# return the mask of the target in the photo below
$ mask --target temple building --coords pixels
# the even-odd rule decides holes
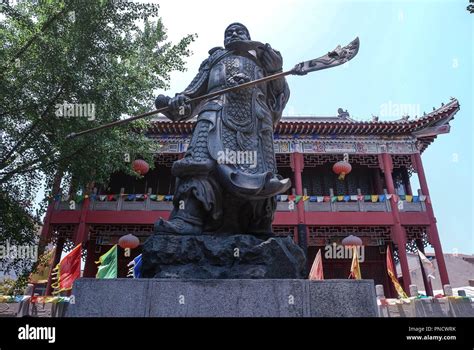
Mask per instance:
[[[387,247],[391,247],[395,261],[400,263],[402,273],[401,284],[407,292],[411,283],[407,254],[431,246],[434,250],[442,286],[450,284],[421,155],[438,135],[449,133],[451,121],[460,108],[457,99],[452,100],[428,114],[415,118],[404,117],[394,121],[384,121],[374,117],[368,121],[357,121],[341,108],[335,117],[283,117],[275,130],[274,141],[279,174],[292,180],[292,189],[277,197],[277,210],[273,224],[274,234],[291,236],[307,253],[309,269],[317,252],[321,249],[325,279],[347,279],[350,272],[351,259],[346,257],[331,256],[331,247],[339,245],[344,238],[353,235],[362,239],[364,254],[360,264],[363,278],[385,286],[386,296],[396,296],[387,273],[386,258]],[[121,174],[112,174],[109,183],[92,189],[72,207],[68,201],[55,200],[48,208],[42,233],[44,239],[55,242],[59,252],[81,242],[87,252],[83,276],[94,277],[97,270],[95,261],[124,235],[132,233],[143,243],[153,230],[153,224],[159,217],[168,218],[172,205],[175,179],[171,174],[172,163],[184,155],[192,133],[194,120],[177,123],[159,117],[153,120],[147,134],[158,144],[154,167],[141,179]],[[119,259],[119,278],[127,275],[127,263],[141,251],[139,247],[132,250],[131,257],[125,257],[122,249]],[[334,171],[334,165],[344,159],[353,169],[341,180]],[[413,192],[409,179],[416,172],[420,190]],[[425,286],[419,286],[420,290],[432,291],[425,275]]]

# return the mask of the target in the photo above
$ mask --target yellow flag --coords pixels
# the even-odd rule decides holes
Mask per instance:
[[[30,274],[29,279],[29,283],[37,284],[42,283],[47,283],[53,262],[55,253],[55,247],[43,253],[38,260],[38,264],[34,271]]]
[[[359,262],[358,254],[357,250],[357,246],[353,246],[353,254],[351,268],[351,274],[350,272],[349,278],[354,278],[352,279],[360,280],[361,278],[361,272]]]

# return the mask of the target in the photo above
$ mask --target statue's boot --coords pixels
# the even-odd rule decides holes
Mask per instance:
[[[154,224],[154,229],[155,233],[161,234],[182,235],[200,235],[202,232],[201,226],[198,226],[194,224],[189,223],[180,218],[175,218],[168,221],[161,218]]]
[[[182,201],[184,201],[182,209],[175,206],[175,208],[172,213],[169,220],[165,220],[161,218],[155,223],[154,228],[155,233],[183,235],[198,235],[202,234],[203,224],[203,218],[205,214],[202,208],[202,204],[197,199],[192,196],[187,196],[187,198],[183,197]]]

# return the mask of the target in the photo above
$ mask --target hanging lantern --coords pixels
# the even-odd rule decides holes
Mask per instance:
[[[130,256],[130,250],[135,248],[139,246],[141,244],[140,243],[139,239],[135,236],[131,234],[126,234],[128,235],[123,236],[119,239],[118,244],[121,248],[125,249],[125,256],[128,257]]]
[[[132,164],[133,170],[140,175],[145,175],[149,170],[149,166],[147,162],[141,159],[136,159],[138,160],[134,160]]]
[[[349,235],[351,236],[345,237],[342,241],[342,245],[345,246],[362,246],[363,242],[362,241],[359,237],[353,235]]]
[[[334,164],[333,169],[334,172],[338,175],[339,175],[339,180],[344,180],[345,176],[351,172],[352,168],[351,164],[349,162],[349,157],[347,153],[344,156],[343,160],[338,162]]]

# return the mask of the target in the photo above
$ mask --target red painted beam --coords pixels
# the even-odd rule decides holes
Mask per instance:
[[[385,226],[389,225],[393,225],[393,218],[391,213],[381,212],[305,212],[306,225],[322,225],[341,226],[350,225],[348,226],[357,225],[381,225]]]
[[[289,212],[277,212],[275,213],[275,217],[273,223],[273,225],[297,225],[298,221],[298,215],[296,209],[295,211]]]
[[[401,212],[399,213],[400,217],[400,220],[401,224],[406,226],[415,225],[425,225],[429,226],[430,222],[429,216],[427,212]]]
[[[393,225],[393,218],[391,213],[379,212],[315,212],[305,211],[305,224],[311,225]],[[170,216],[168,211],[88,211],[85,224],[153,224],[160,217],[166,219]],[[76,224],[80,222],[80,211],[53,211],[51,221],[52,224]],[[429,225],[430,221],[426,212],[419,212],[400,213],[400,214],[400,220],[402,225]],[[296,210],[289,212],[279,211],[275,213],[275,217],[273,225],[297,225],[298,221],[298,215]]]
[[[105,223],[118,224],[153,224],[161,217],[165,219],[168,219],[170,212],[166,211],[90,211],[87,217],[87,224],[101,224]]]
[[[65,210],[54,210],[51,215],[50,224],[62,224],[79,223],[81,214],[80,210],[71,211]]]

